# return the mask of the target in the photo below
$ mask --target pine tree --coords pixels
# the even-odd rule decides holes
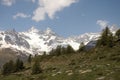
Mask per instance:
[[[66,53],[69,54],[70,53],[74,53],[75,52],[73,48],[69,45],[68,45],[66,49]]]
[[[34,61],[36,62],[33,64],[32,70],[32,74],[38,74],[42,72],[42,70],[41,69],[38,61]]]
[[[80,44],[78,52],[84,51],[85,50],[85,46],[83,42],[80,43],[82,44]]]
[[[46,56],[46,51],[45,52],[44,50],[43,55]]]
[[[55,53],[57,56],[61,55],[61,46],[57,46],[56,51],[55,49]]]
[[[31,63],[32,59],[32,55],[30,54],[28,58],[28,63],[32,64]]]
[[[8,64],[9,63],[5,63],[3,66],[2,73],[4,75],[8,74],[9,73]]]
[[[15,72],[19,71],[20,60],[18,59],[17,58],[15,65]]]
[[[118,38],[116,39],[120,39],[120,29],[118,29],[115,34],[115,36]]]
[[[10,61],[6,63],[3,65],[2,74],[4,75],[12,73],[14,70],[14,64],[12,60],[10,60]]]
[[[19,71],[25,68],[24,67],[23,61],[18,58],[16,61],[15,66],[15,72]]]
[[[67,52],[65,47],[62,47],[61,50],[61,54],[66,54],[66,52]]]
[[[11,74],[13,71],[14,73],[14,64],[13,60],[10,60],[9,63],[9,65],[8,65],[10,69]]]
[[[55,49],[53,49],[50,51],[50,55],[54,55],[55,53]]]
[[[113,35],[110,31],[108,27],[106,27],[103,31],[101,36],[99,40],[97,42],[97,46],[103,46],[112,47],[114,42],[113,37]]]
[[[114,37],[113,34],[110,34],[108,38],[107,46],[109,47],[113,47],[115,45],[114,41]]]
[[[25,68],[24,65],[23,61],[21,60],[20,59],[20,64],[19,69],[21,70]]]

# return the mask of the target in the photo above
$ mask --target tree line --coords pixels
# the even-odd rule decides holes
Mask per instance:
[[[106,46],[107,47],[111,47],[115,46],[116,42],[119,42],[120,38],[120,29],[118,29],[115,33],[114,35],[111,31],[110,31],[108,27],[106,27],[103,31],[100,37],[97,41],[96,47],[101,47]]]
[[[24,62],[18,58],[18,60],[17,58],[15,62],[12,60],[11,60],[7,62],[2,66],[2,71],[1,69],[2,75],[9,75],[9,74],[18,72],[23,70],[26,69]],[[32,63],[34,64],[31,64],[32,60],[32,55],[30,54],[27,61],[28,61],[28,65],[29,63],[31,67],[32,66],[31,70],[31,74],[37,74],[42,72],[42,70],[40,66],[38,61],[36,60]]]
[[[2,70],[2,74],[5,75],[16,72],[23,70],[25,68],[22,60],[18,59],[14,62],[12,61],[14,60],[10,60],[10,61],[5,63],[3,66]]]

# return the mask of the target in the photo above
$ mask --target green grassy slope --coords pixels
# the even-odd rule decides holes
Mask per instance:
[[[40,65],[43,71],[42,73],[35,75],[31,75],[31,65],[27,63],[26,64],[26,69],[22,71],[16,73],[12,73],[12,74],[6,76],[0,75],[0,80],[120,80],[120,48],[119,50],[120,46],[118,45],[117,45],[112,48],[104,47],[96,48],[86,52],[74,53],[68,54],[64,54],[57,56],[38,56],[34,58],[32,64],[36,58],[40,63]]]

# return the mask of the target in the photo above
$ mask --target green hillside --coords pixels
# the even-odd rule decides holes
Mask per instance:
[[[109,30],[108,32],[106,28],[103,32],[102,36],[100,38],[97,42],[97,45],[89,50],[85,50],[84,48],[86,47],[79,47],[82,48],[77,51],[73,51],[73,50],[70,46],[66,48],[63,48],[59,46],[57,49],[51,51],[51,54],[49,55],[43,54],[45,55],[39,56],[36,55],[36,56],[32,58],[32,61],[29,60],[28,62],[24,63],[25,68],[17,72],[12,73],[5,75],[0,74],[0,80],[120,80],[120,44],[119,37],[120,33],[118,36],[113,36],[109,34]],[[36,65],[37,66],[39,66],[39,68],[33,68],[35,65],[36,62],[40,65]],[[33,73],[32,75],[33,70],[35,71],[34,75]],[[40,70],[38,71],[36,70]]]

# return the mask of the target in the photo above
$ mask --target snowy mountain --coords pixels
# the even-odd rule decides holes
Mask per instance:
[[[86,33],[78,36],[74,36],[66,38],[64,38],[58,35],[53,31],[49,28],[48,28],[44,31],[39,30],[33,27],[32,28],[25,32],[16,32],[13,28],[13,30],[4,31],[0,31],[0,49],[7,48],[13,49],[13,50],[17,51],[17,50],[22,52],[26,54],[26,55],[30,54],[34,55],[37,54],[41,54],[39,55],[43,54],[44,51],[48,52],[53,49],[51,48],[55,48],[59,45],[65,46],[67,45],[71,45],[76,51],[79,47],[81,42],[84,42],[86,44],[90,42],[90,41],[94,41],[98,39],[100,35],[100,33]],[[114,32],[116,30],[118,30],[113,26],[109,29]]]
[[[76,50],[78,49],[79,45],[79,43],[69,39],[66,39],[58,35],[49,28],[48,28],[44,31],[42,31],[38,30],[33,27],[32,28],[27,31],[28,32],[23,32],[19,33],[22,37],[24,39],[29,43],[30,47],[30,49],[28,49],[32,52],[30,53],[36,54],[40,54],[45,51],[48,52],[51,50],[53,49],[51,48],[55,48],[59,45],[60,45],[64,46],[69,44],[70,45]]]

